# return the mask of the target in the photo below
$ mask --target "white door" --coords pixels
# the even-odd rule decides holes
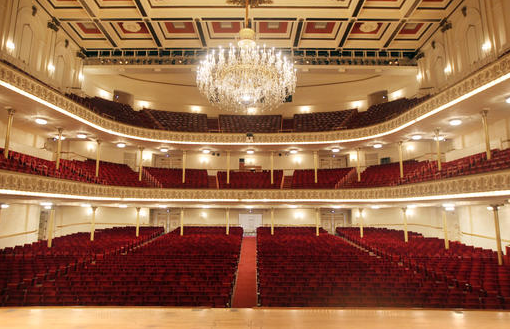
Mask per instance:
[[[262,225],[262,214],[253,214],[247,213],[249,214],[239,214],[239,225],[243,228],[244,234],[245,236],[255,235],[257,227],[263,226]]]

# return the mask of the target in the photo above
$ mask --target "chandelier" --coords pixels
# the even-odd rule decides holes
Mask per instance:
[[[272,110],[284,103],[287,98],[295,92],[296,82],[296,72],[291,61],[273,48],[269,48],[257,46],[255,40],[255,31],[250,28],[242,28],[239,33],[239,39],[236,47],[232,45],[227,49],[220,47],[218,51],[212,50],[200,64],[197,71],[197,85],[200,91],[209,101],[212,105],[221,109],[234,112],[252,112],[255,107],[260,112]],[[248,26],[248,16],[249,0],[246,0],[246,8],[245,25]]]

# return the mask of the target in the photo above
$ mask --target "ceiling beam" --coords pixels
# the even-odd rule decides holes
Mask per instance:
[[[401,20],[390,36],[385,43],[383,47],[386,48],[388,47],[398,34],[403,26],[406,22],[406,20]]]
[[[302,19],[299,19],[296,30],[296,32],[293,43],[293,47],[299,47],[299,44],[301,37],[304,23],[304,19],[300,18]]]
[[[205,36],[200,19],[196,18],[198,19],[195,19],[195,25],[202,45],[202,47],[207,47],[207,42],[205,38]]]
[[[342,48],[347,40],[348,37],[356,21],[355,19],[351,19],[348,24],[345,30],[344,35],[343,35],[341,40],[338,46],[340,48]]]
[[[162,45],[153,27],[152,23],[149,19],[145,19],[144,21],[147,26],[150,33],[154,42],[155,42],[158,47],[162,47]]]

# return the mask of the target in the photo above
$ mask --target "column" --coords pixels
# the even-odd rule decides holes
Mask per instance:
[[[95,227],[95,218],[97,207],[98,206],[94,206],[90,208],[92,209],[91,219],[91,226],[90,237],[90,241],[94,241]]]
[[[63,128],[58,128],[58,136],[57,145],[56,164],[56,170],[59,170],[60,164],[61,153],[62,141],[62,136]]]
[[[403,216],[404,232],[404,239],[406,243],[408,242],[408,238],[407,221],[407,212],[406,214],[407,209],[408,208],[404,207],[402,209]]]
[[[170,213],[167,208],[167,216],[165,228],[165,233],[168,233],[170,230]]]
[[[183,151],[182,162],[182,182],[184,185],[185,181],[185,177],[186,165],[186,151]]]
[[[99,175],[100,156],[100,150],[101,140],[98,139],[97,141],[96,156],[96,166],[95,177],[98,177]]]
[[[274,184],[274,153],[275,152],[271,151],[270,158],[270,163],[271,169],[270,174],[271,180],[271,184]]]
[[[437,167],[440,172],[441,170],[441,155],[440,142],[439,133],[439,129],[435,129],[434,132],[435,132],[436,146],[437,163]]]
[[[143,153],[144,147],[139,146],[140,153],[139,170],[139,181],[143,180],[142,179],[143,167]]]
[[[361,163],[360,158],[360,148],[357,148],[357,181],[360,182],[361,180],[361,170],[360,161]]]
[[[444,209],[442,209],[443,228],[444,234],[444,239],[445,249],[447,249],[448,251],[449,247],[448,232],[446,214],[446,210]]]
[[[9,107],[7,107],[8,115],[8,119],[6,131],[4,149],[4,158],[8,159],[9,150],[10,138],[12,125],[13,121],[13,117],[15,112],[15,110]]]
[[[492,205],[491,207],[493,212],[494,218],[495,229],[496,237],[497,251],[498,259],[498,263],[499,265],[503,265],[502,251],[501,238],[500,233],[499,214],[498,209],[501,205]]]
[[[491,160],[490,140],[488,124],[487,119],[488,109],[484,109],[484,110],[480,112],[482,117],[482,121],[484,132],[485,141],[486,151],[486,156],[487,160]]]
[[[360,229],[360,237],[363,238],[363,212],[362,214],[363,210],[364,209],[360,208],[358,210],[359,221]]]
[[[226,235],[229,235],[229,208],[226,208]]]
[[[227,163],[227,184],[230,184],[230,151],[227,151],[227,155],[226,159]]]
[[[320,214],[319,210],[321,209],[317,208],[315,209],[316,223],[316,236],[319,236],[320,226]]]
[[[271,235],[274,235],[274,208],[271,208]]]
[[[403,142],[401,141],[398,142],[399,160],[400,174],[400,178],[403,178],[404,176],[403,159],[403,155],[402,148]]]
[[[180,213],[180,235],[183,236],[184,231],[183,227],[184,215],[184,208],[181,208]]]
[[[136,213],[137,211],[136,220],[136,237],[139,237],[139,233],[140,217],[140,212],[141,208],[140,207],[136,207]]]
[[[53,231],[54,222],[55,216],[55,210],[53,206],[50,210],[49,219],[47,230],[48,234],[47,241],[47,247],[50,248],[52,247]]]
[[[314,169],[314,183],[317,184],[318,182],[317,172],[318,168],[318,153],[317,151],[313,151]]]

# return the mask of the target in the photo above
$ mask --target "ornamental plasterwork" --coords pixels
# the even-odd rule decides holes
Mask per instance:
[[[235,200],[243,199],[248,200],[289,200],[296,199],[305,200],[338,199],[353,200],[376,199],[394,199],[418,197],[428,197],[440,195],[451,195],[465,193],[473,193],[510,190],[510,170],[487,173],[413,184],[408,184],[397,186],[372,188],[308,190],[299,189],[291,190],[248,190],[226,189],[177,189],[139,188],[112,186],[84,183],[67,180],[0,170],[0,185],[3,190],[26,192],[47,193],[65,195],[70,199],[78,196],[92,198],[119,198],[140,200],[149,199],[196,200],[200,199]]]
[[[335,131],[300,133],[278,133],[254,134],[256,144],[275,143],[296,143],[341,141],[357,138],[369,138],[374,135],[387,132],[419,117],[453,100],[510,72],[510,55],[509,53],[463,80],[399,116],[376,125],[361,128]],[[111,120],[99,115],[84,107],[72,101],[58,92],[31,78],[27,75],[0,62],[0,79],[18,88],[64,109],[90,122],[107,129],[134,137],[148,138],[160,142],[170,141],[175,142],[192,142],[208,144],[246,143],[246,134],[218,133],[194,133],[147,129],[128,125]]]

